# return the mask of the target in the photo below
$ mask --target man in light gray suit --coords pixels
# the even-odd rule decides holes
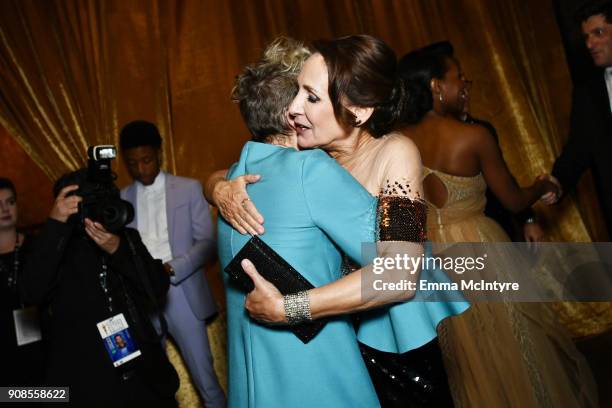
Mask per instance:
[[[133,121],[124,126],[120,134],[120,145],[123,161],[134,182],[121,191],[122,198],[132,203],[135,210],[135,220],[130,226],[138,229],[147,248],[154,258],[161,259],[167,272],[171,277],[171,286],[167,296],[164,312],[170,334],[176,342],[187,365],[193,380],[207,408],[225,407],[225,396],[219,384],[215,373],[207,335],[205,320],[216,313],[216,306],[204,274],[203,267],[216,253],[214,231],[207,203],[203,195],[201,185],[197,180],[175,176],[160,170],[161,160],[161,137],[155,124],[144,121]]]

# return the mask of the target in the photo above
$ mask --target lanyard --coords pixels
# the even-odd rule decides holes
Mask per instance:
[[[20,247],[18,242],[19,238],[18,233],[16,236],[14,252],[13,270],[8,272],[8,289],[16,291],[17,285],[17,279],[20,262],[19,261],[19,249]]]

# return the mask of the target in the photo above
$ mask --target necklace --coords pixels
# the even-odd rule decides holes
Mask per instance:
[[[108,267],[106,261],[106,257],[102,254],[102,264],[101,271],[99,274],[99,279],[100,285],[103,291],[107,301],[107,305],[110,312],[113,312],[113,302],[111,294],[109,292],[107,283]]]
[[[8,272],[8,288],[11,290],[16,291],[17,281],[18,272],[20,263],[19,260],[19,234],[16,235],[15,245],[13,253],[14,255],[13,266],[13,270]]]

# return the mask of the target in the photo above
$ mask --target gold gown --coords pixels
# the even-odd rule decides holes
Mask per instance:
[[[456,407],[522,407],[598,407],[596,389],[589,369],[583,357],[576,349],[570,338],[556,321],[554,314],[547,303],[475,302],[469,310],[458,316],[444,321],[439,328],[439,337],[452,394]],[[445,205],[441,209],[428,202],[428,237],[432,242],[447,243],[472,242],[508,242],[509,238],[497,223],[484,215],[486,184],[482,174],[472,177],[460,177],[425,168],[424,176],[437,177],[447,189],[448,197]],[[514,263],[496,256],[496,265],[491,265],[492,258],[488,260],[488,265],[501,271]]]

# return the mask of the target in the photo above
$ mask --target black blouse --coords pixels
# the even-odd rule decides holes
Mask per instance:
[[[41,385],[44,367],[44,360],[43,345],[41,341],[21,346],[17,345],[13,312],[23,307],[18,292],[18,282],[9,285],[9,280],[19,276],[19,271],[15,271],[15,251],[0,255],[0,328],[1,332],[0,339],[0,348],[3,352],[3,366],[0,372],[0,386],[30,386]],[[24,259],[24,253],[23,248],[17,252],[19,260],[18,267],[22,267]]]

